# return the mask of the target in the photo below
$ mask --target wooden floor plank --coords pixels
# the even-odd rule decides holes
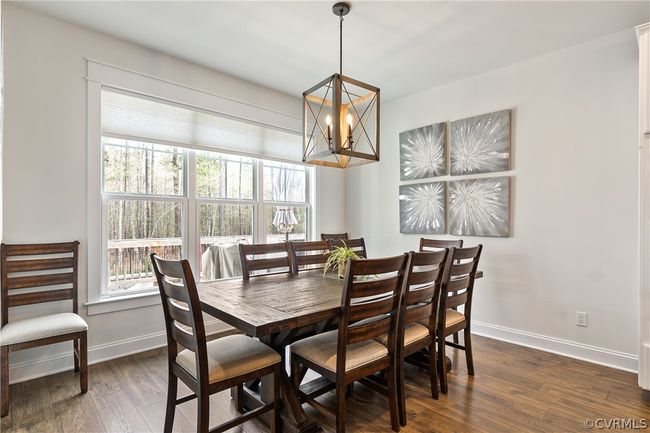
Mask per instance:
[[[400,431],[405,433],[426,432],[518,433],[523,432],[585,432],[585,418],[619,418],[650,419],[650,402],[636,384],[636,375],[556,355],[481,337],[473,337],[476,372],[474,377],[468,377],[463,353],[450,348],[448,353],[455,365],[449,376],[449,395],[442,395],[438,401],[431,399],[426,371],[407,365],[405,390],[408,425]],[[11,386],[10,414],[1,420],[0,431],[15,433],[160,433],[164,417],[167,382],[167,365],[165,348],[151,351],[90,366],[88,394],[79,394],[78,374],[65,372]],[[356,383],[354,397],[348,401],[346,413],[349,432],[382,433],[391,430],[386,398],[361,385]],[[210,397],[211,427],[237,415],[228,391]],[[196,400],[177,407],[174,428],[175,433],[195,432]],[[230,433],[263,433],[269,431],[259,421],[249,421]],[[306,405],[306,412],[315,418],[326,433],[334,432],[334,424]],[[334,392],[318,397],[323,404],[334,405]],[[179,384],[179,397],[191,392],[186,386]]]

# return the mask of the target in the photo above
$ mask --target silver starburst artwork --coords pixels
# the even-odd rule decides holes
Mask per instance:
[[[509,215],[510,177],[496,177],[492,178],[469,179],[449,182],[449,233],[456,235],[505,237],[509,236]]]
[[[461,175],[504,171],[510,169],[510,109],[496,112],[450,122],[450,175]]]
[[[446,153],[446,144],[447,134],[446,123],[439,123],[432,125],[423,127],[400,133],[399,137],[400,145],[400,168],[401,180],[413,180],[433,177],[447,174]]]
[[[446,229],[445,213],[446,205],[446,182],[431,182],[400,186],[399,194],[400,208],[400,232],[407,234],[436,234],[445,233]]]

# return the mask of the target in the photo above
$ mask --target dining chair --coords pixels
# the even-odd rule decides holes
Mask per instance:
[[[340,311],[338,330],[326,332],[291,344],[291,376],[293,385],[302,399],[327,416],[335,420],[337,433],[345,433],[345,410],[348,385],[360,379],[379,372],[385,375],[387,384],[391,426],[394,431],[399,431],[399,424],[396,363],[397,315],[403,288],[403,279],[408,264],[409,254],[389,258],[347,261]],[[315,397],[324,393],[321,389],[308,394],[300,390],[301,370],[303,366],[314,371],[333,383],[324,389],[336,389],[337,408],[332,412],[316,401]],[[387,333],[386,345],[374,339]]]
[[[427,365],[430,381],[431,396],[435,399],[439,398],[436,358],[436,338],[437,320],[442,280],[448,249],[434,252],[412,252],[405,278],[405,290],[400,306],[397,347],[398,351],[398,385],[400,424],[406,427],[406,412],[404,390],[404,362],[410,356],[418,354],[422,350],[428,350]],[[387,342],[387,336],[383,335],[377,340],[383,343]]]
[[[331,240],[346,240],[350,237],[349,236],[347,232],[343,233],[321,233],[321,240],[326,240],[324,241]]]
[[[445,349],[446,345],[465,351],[468,374],[474,376],[474,368],[471,341],[471,313],[473,290],[478,265],[482,250],[482,245],[468,248],[450,248],[445,266],[441,287],[437,332],[438,336],[438,366],[440,370],[440,378],[441,392],[446,394],[448,390],[446,374],[447,370]],[[464,346],[454,342],[446,341],[446,337],[463,330]],[[462,313],[453,308],[463,306]]]
[[[272,410],[271,432],[280,432],[280,394],[279,381],[281,365],[281,356],[271,348],[252,338],[242,335],[233,335],[206,342],[203,317],[195,281],[188,260],[173,261],[160,259],[153,252],[151,259],[161,298],[166,328],[168,356],[168,387],[164,433],[171,433],[174,419],[176,406],[195,398],[198,400],[197,421],[197,433],[221,433],[262,414]],[[259,407],[209,430],[209,396],[216,393],[273,373],[273,401],[265,404],[261,402]],[[193,393],[177,399],[178,379],[190,388]],[[178,351],[178,345],[184,347],[182,351]]]
[[[367,254],[365,242],[364,238],[346,239],[330,240],[330,248],[346,246],[348,248],[352,250],[361,258],[368,258]]]
[[[74,372],[80,372],[80,387],[82,393],[86,393],[88,388],[87,335],[88,324],[78,315],[78,240],[73,242],[40,244],[1,244],[1,326],[0,330],[1,366],[1,416],[7,416],[9,409],[9,368],[8,359],[9,353],[25,349],[68,341],[73,341]],[[72,300],[72,312],[51,314],[25,319],[8,321],[9,308],[42,303]]]
[[[301,270],[323,269],[327,260],[327,255],[329,251],[330,247],[329,241],[312,241],[302,242],[294,241],[290,242],[289,247],[293,273],[297,274]]]
[[[292,269],[289,252],[289,247],[286,241],[281,243],[257,244],[239,244],[239,248],[243,280],[249,280],[251,276],[262,275],[285,273],[291,273]]]
[[[461,239],[454,240],[450,239],[432,239],[420,238],[419,252],[428,251],[438,251],[451,248],[463,248],[463,240]],[[459,341],[459,337],[458,333],[454,333],[452,339],[453,337],[453,342],[458,343]],[[458,308],[452,308],[456,310]]]

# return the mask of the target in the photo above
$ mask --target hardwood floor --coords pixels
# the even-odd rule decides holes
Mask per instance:
[[[561,432],[586,431],[584,419],[617,418],[650,419],[650,403],[636,384],[636,375],[506,343],[473,336],[476,376],[467,377],[464,354],[451,348],[448,352],[455,366],[449,377],[449,394],[436,401],[429,397],[428,376],[411,367],[406,368],[406,385],[408,424],[402,432]],[[130,433],[161,432],[163,423],[166,387],[166,360],[164,350],[160,349],[90,366],[88,394],[78,395],[78,378],[71,371],[12,385],[10,414],[1,421],[1,432],[78,433]],[[347,403],[348,432],[386,432],[390,430],[389,410],[385,398],[356,383],[354,397]],[[211,426],[236,414],[228,392],[213,395],[211,402]],[[191,400],[177,409],[174,432],[195,432],[196,402]],[[268,431],[255,420],[231,431],[242,433],[258,433]],[[309,414],[315,417],[326,432],[334,431],[333,423],[305,405]],[[328,394],[319,399],[326,404],[335,405],[334,395]],[[180,386],[179,396],[188,393],[188,389]]]

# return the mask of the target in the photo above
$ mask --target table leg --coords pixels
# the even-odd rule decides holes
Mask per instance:
[[[298,397],[298,394],[292,386],[285,367],[281,372],[280,381],[282,396],[283,407],[282,422],[282,431],[294,433],[309,433],[316,432],[320,430],[316,422],[307,416],[303,409]],[[231,389],[231,396],[236,402],[240,401],[246,410],[252,410],[260,406],[259,400],[256,400],[244,386],[243,395],[239,395],[239,391],[236,387]],[[269,375],[261,378],[261,383],[259,388],[260,398],[264,404],[273,401],[273,377]],[[282,357],[282,362],[286,367],[285,350],[288,340],[273,338],[269,336],[260,338],[260,340],[280,353]]]

